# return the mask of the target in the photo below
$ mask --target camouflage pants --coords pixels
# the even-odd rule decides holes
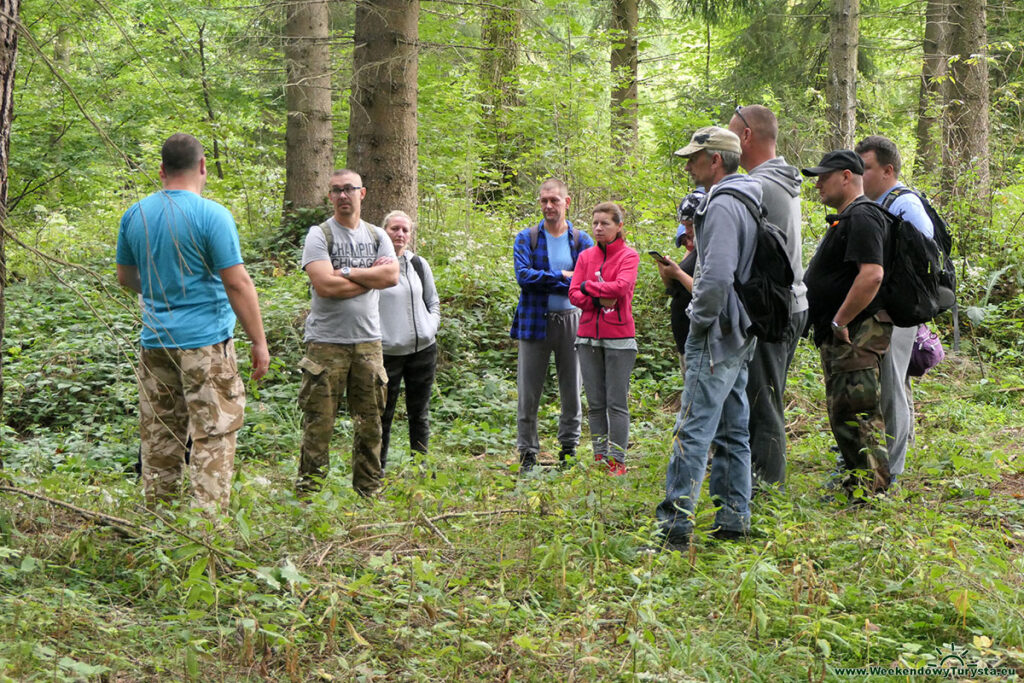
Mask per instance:
[[[329,446],[341,397],[347,394],[349,410],[353,420],[354,440],[352,452],[353,488],[361,494],[368,495],[379,489],[381,476],[380,458],[382,438],[381,416],[386,404],[387,376],[383,363],[382,345],[379,341],[355,344],[308,343],[305,357],[298,363],[303,373],[299,395],[299,406],[303,413],[303,433],[300,458],[298,488],[300,493],[316,489],[329,470]]]
[[[140,427],[142,446],[142,478],[147,506],[173,498],[177,492],[185,463],[186,441],[190,435],[193,440],[189,471],[194,501],[200,507],[226,509],[229,502],[237,433],[243,422],[245,402],[244,385],[238,373],[233,339],[194,349],[141,349],[138,372]]]
[[[880,362],[889,347],[892,325],[872,317],[849,327],[851,343],[847,344],[832,337],[819,348],[824,373],[829,421],[847,470],[871,472],[870,482],[852,473],[844,482],[844,486],[849,492],[860,485],[870,492],[884,491],[891,484],[885,436],[885,427],[880,406]]]

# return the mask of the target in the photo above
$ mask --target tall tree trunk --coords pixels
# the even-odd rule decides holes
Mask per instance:
[[[828,80],[826,85],[827,125],[826,145],[828,149],[852,149],[855,142],[858,45],[859,41],[859,0],[832,0],[829,28]]]
[[[207,75],[207,63],[205,51],[205,23],[198,25],[198,50],[200,62],[200,78],[204,103],[208,121],[212,126],[213,158],[218,179],[224,178],[221,156],[220,144],[216,135],[215,128],[216,119],[211,97],[209,81]]]
[[[953,0],[950,4],[950,54],[949,77],[946,81],[945,136],[942,182],[943,189],[951,196],[981,197],[987,195],[989,180],[988,149],[989,121],[989,93],[987,56],[986,5],[985,0]],[[984,215],[988,209],[980,203],[971,208],[974,215]]]
[[[476,197],[478,202],[488,203],[500,200],[515,187],[517,175],[516,165],[522,140],[514,125],[523,103],[518,74],[521,15],[517,0],[495,0],[484,8],[483,35],[486,50],[481,61],[482,137],[486,151],[482,156]]]
[[[5,241],[5,232],[8,228],[7,216],[9,144],[14,102],[13,98],[17,45],[17,26],[20,0],[0,0],[0,348],[4,339],[5,317],[6,312],[5,292],[7,284]],[[0,425],[4,424],[3,415],[4,381],[3,370],[3,357],[0,353]],[[3,465],[3,456],[0,452],[0,469]]]
[[[286,68],[286,95],[287,117],[286,126],[284,216],[285,220],[299,209],[324,208],[328,181],[333,163],[333,141],[332,124],[328,2],[324,0],[301,0],[286,4],[284,55]]]
[[[358,0],[355,17],[352,93],[350,99],[350,125],[348,137],[348,167],[359,172],[368,191],[362,206],[363,217],[370,222],[378,223],[389,210],[403,209],[415,220],[418,200],[417,171],[417,97],[419,0]]]
[[[612,46],[610,60],[612,82],[611,99],[611,129],[612,143],[621,157],[629,156],[636,147],[638,140],[638,37],[638,0],[612,0]]]
[[[922,66],[916,133],[916,169],[919,173],[926,174],[934,172],[940,162],[940,151],[938,143],[938,111],[940,107],[941,81],[946,72],[946,64],[945,55],[948,48],[948,0],[928,0],[927,3]]]

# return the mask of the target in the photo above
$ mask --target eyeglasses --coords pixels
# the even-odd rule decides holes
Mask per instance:
[[[740,105],[735,108],[734,112],[741,120],[746,128],[752,128],[745,118],[742,113],[743,105]]]
[[[336,195],[344,193],[349,195],[353,195],[359,191],[363,189],[363,186],[348,186],[342,187],[332,186],[329,192]]]

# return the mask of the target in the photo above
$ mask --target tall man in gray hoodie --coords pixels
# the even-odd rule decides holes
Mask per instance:
[[[694,275],[693,298],[688,310],[691,326],[685,347],[686,375],[680,410],[674,429],[672,451],[666,474],[666,496],[656,510],[665,550],[686,548],[694,527],[693,512],[705,472],[709,447],[713,442],[717,448],[710,477],[710,494],[718,508],[713,535],[725,539],[741,538],[748,532],[750,520],[749,502],[751,487],[750,452],[748,428],[749,408],[746,393],[748,366],[756,341],[748,332],[751,322],[734,289],[734,282],[749,279],[756,241],[756,222],[740,198],[726,194],[726,190],[742,193],[759,205],[762,193],[760,184],[751,177],[737,174],[741,151],[738,136],[717,126],[696,130],[689,144],[674,153],[688,159],[686,167],[697,185],[708,187],[707,195],[698,208],[694,220],[698,264]]]
[[[768,220],[782,229],[786,236],[788,253],[794,276],[788,334],[786,341],[775,343],[758,342],[750,364],[746,391],[750,407],[750,444],[753,473],[760,482],[782,486],[786,480],[786,434],[784,412],[784,395],[787,376],[798,342],[807,323],[808,305],[803,280],[800,195],[801,177],[799,169],[786,163],[784,158],[776,155],[778,123],[772,111],[761,105],[738,106],[729,124],[729,130],[739,136],[741,149],[740,165],[761,184],[763,205]]]

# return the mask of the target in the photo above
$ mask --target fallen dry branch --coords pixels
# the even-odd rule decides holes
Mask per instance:
[[[135,539],[140,537],[140,532],[154,533],[151,529],[130,521],[110,515],[87,509],[37,493],[16,487],[0,485],[0,492],[11,493],[42,501],[53,506],[60,507],[71,511],[89,520],[101,523],[112,528],[126,538]]]
[[[955,401],[975,399],[978,394],[970,394],[951,397],[946,397],[915,401],[917,405],[929,404],[949,401],[951,400]],[[1001,394],[1024,392],[1024,387],[1010,387],[990,390],[992,393]]]
[[[425,521],[429,524],[432,524],[449,519],[461,517],[483,517],[507,514],[525,514],[530,511],[516,508],[486,511],[469,511],[446,513],[429,519],[421,515],[417,518],[405,521],[389,522],[383,522],[360,525],[353,528],[353,530],[361,530],[385,527],[409,526]]]

